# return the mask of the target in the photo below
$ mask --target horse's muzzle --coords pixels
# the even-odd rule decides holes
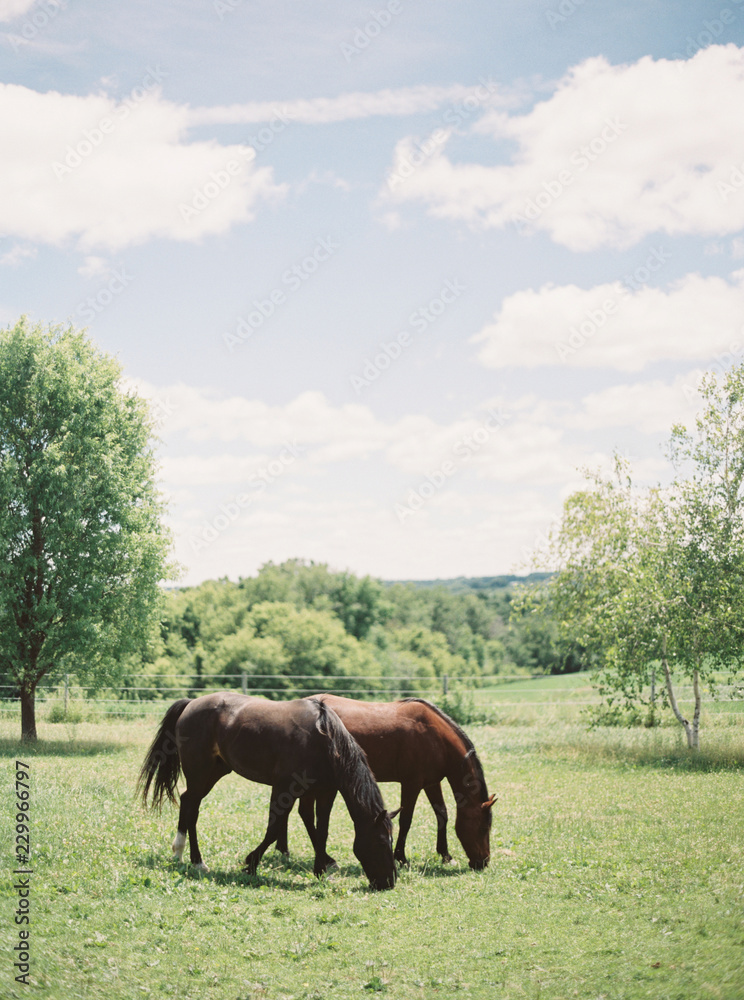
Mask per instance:
[[[469,861],[469,865],[471,869],[478,871],[484,870],[489,864],[490,856],[486,856],[486,857],[482,859],[472,860]]]
[[[370,884],[373,890],[378,891],[391,890],[395,885],[397,877],[397,873],[393,873],[393,875],[383,879],[378,878],[374,879],[370,879]]]

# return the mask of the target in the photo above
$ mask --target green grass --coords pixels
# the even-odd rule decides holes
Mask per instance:
[[[140,997],[210,1000],[359,998],[383,993],[391,998],[476,997],[491,1000],[641,1000],[740,1000],[744,994],[744,727],[711,718],[702,733],[703,750],[691,758],[675,728],[593,731],[551,719],[542,724],[470,727],[496,802],[490,868],[471,873],[450,825],[456,865],[443,867],[434,853],[434,818],[422,795],[409,840],[412,863],[391,892],[372,894],[351,850],[352,828],[342,802],[334,809],[329,846],[340,867],[330,879],[313,879],[310,845],[295,813],[290,824],[291,862],[269,852],[256,878],[240,874],[241,857],[262,837],[268,809],[268,790],[230,774],[205,799],[200,818],[200,841],[211,872],[203,877],[169,860],[177,813],[169,806],[161,816],[143,811],[133,800],[135,778],[155,726],[150,721],[40,725],[40,746],[31,752],[17,745],[18,719],[0,722],[0,738],[7,760],[3,802],[4,856],[11,861],[13,759],[30,759],[33,791],[32,987],[12,982],[15,894],[8,879],[3,881],[2,996],[62,1000],[130,1000]],[[389,807],[398,805],[397,785],[382,787]]]

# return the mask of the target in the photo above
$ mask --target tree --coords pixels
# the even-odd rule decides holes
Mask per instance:
[[[573,640],[601,663],[600,690],[611,703],[619,696],[628,708],[643,701],[657,663],[662,669],[669,705],[683,728],[690,748],[698,748],[703,685],[714,687],[723,668],[735,675],[742,667],[744,625],[744,365],[719,378],[709,374],[699,386],[705,404],[691,433],[681,426],[673,428],[669,452],[676,475],[668,488],[634,489],[627,464],[617,458],[614,478],[593,477],[593,488],[573,494],[565,504],[562,521],[552,535],[548,554],[556,574],[542,586],[540,593],[526,596],[521,605],[556,618],[562,638]],[[681,711],[673,678],[690,681],[695,699],[692,720]]]
[[[0,669],[14,681],[20,694],[22,739],[36,741],[35,694],[39,681],[71,669],[82,682],[97,685],[115,677],[124,658],[140,646],[159,610],[159,581],[172,572],[166,560],[170,541],[161,521],[163,505],[156,486],[151,420],[146,402],[121,388],[121,368],[117,361],[96,349],[83,332],[71,328],[32,326],[24,317],[13,327],[0,331],[0,661]]]

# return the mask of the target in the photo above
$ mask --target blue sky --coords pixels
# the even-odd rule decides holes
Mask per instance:
[[[51,0],[0,0],[0,323],[20,317],[86,326],[98,346],[120,357],[130,386],[152,399],[160,420],[160,468],[184,582],[252,574],[263,562],[296,556],[390,579],[520,572],[588,468],[608,468],[615,448],[630,457],[641,481],[654,482],[669,474],[663,447],[672,423],[693,418],[700,372],[744,359],[744,3],[582,2],[299,3],[208,0],[167,5]]]

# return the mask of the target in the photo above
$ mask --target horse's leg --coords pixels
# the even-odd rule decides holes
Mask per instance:
[[[307,793],[299,798],[298,812],[305,826],[309,838],[314,848],[316,844],[315,810],[316,798],[313,793]]]
[[[431,804],[437,820],[437,833],[436,850],[441,856],[443,864],[453,861],[449,853],[447,841],[447,829],[448,815],[441,788],[441,783],[428,786],[424,790]]]
[[[415,806],[420,790],[419,786],[406,783],[401,783],[401,805],[399,817],[399,831],[394,853],[394,858],[400,865],[409,865],[405,853],[406,840],[411,825]]]
[[[198,795],[191,789],[187,788],[181,795],[177,835],[173,843],[174,859],[181,862],[183,857],[183,852],[188,834],[190,849],[190,860],[199,870],[206,871],[207,867],[203,862],[198,843],[196,828],[202,795]]]
[[[288,839],[288,821],[293,805],[290,805],[284,814],[277,817],[277,827],[276,850],[285,856],[289,856]]]
[[[316,823],[313,836],[311,832],[312,826],[312,796],[303,797],[300,801],[300,813],[303,817],[309,835],[315,849],[314,873],[316,877],[338,864],[326,851],[330,816],[332,808],[337,793],[334,789],[326,793],[318,794],[315,799],[316,803]],[[307,813],[309,803],[309,817],[302,812]]]
[[[229,767],[218,757],[213,761],[209,774],[187,775],[187,789],[181,794],[177,833],[172,846],[175,861],[182,862],[183,853],[188,833],[191,863],[202,871],[208,871],[207,867],[203,862],[198,843],[196,828],[201,802],[219,779],[230,771]]]
[[[268,847],[276,841],[282,829],[286,830],[287,817],[296,799],[286,784],[272,786],[269,815],[266,833],[260,844],[246,856],[243,870],[251,874],[255,874],[262,857]]]

